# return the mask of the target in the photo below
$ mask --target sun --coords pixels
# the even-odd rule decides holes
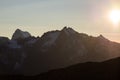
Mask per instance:
[[[120,21],[120,10],[116,9],[115,10],[111,10],[109,16],[110,20],[116,25],[118,25]]]

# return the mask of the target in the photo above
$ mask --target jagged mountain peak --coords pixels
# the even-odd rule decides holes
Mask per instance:
[[[69,27],[65,26],[63,29],[59,30],[49,31],[43,34],[42,37],[47,36],[50,34],[54,34],[53,33],[55,34],[64,32],[68,34],[71,33],[75,33],[77,32],[73,29]]]
[[[102,40],[109,41],[107,38],[100,34],[98,37],[98,38]]]
[[[21,29],[16,29],[14,33],[13,32],[12,40],[13,40],[21,38],[22,39],[30,37],[31,35],[29,32],[20,30]]]
[[[61,30],[59,30],[49,31],[43,34],[42,38],[41,36],[43,42],[42,42],[44,47],[54,45],[56,41],[62,33],[62,35],[65,35],[69,36],[73,35],[73,37],[75,33],[78,33],[76,31],[69,27],[66,27],[66,26]]]
[[[77,32],[73,29],[69,27],[65,26],[61,31],[63,31],[67,34],[70,35],[68,34],[73,34]]]
[[[64,30],[73,29],[70,27],[65,26],[65,28],[64,26],[62,30]]]
[[[106,38],[101,34],[97,37],[102,38]]]
[[[17,29],[15,30],[17,31],[21,31],[23,30]]]

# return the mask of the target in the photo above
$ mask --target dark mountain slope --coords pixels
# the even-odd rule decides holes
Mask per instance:
[[[40,74],[41,75],[31,76],[15,75],[11,76],[13,75],[9,76],[11,75],[6,76],[8,75],[0,76],[0,79],[3,80],[120,80],[120,58],[117,58],[109,60],[102,62],[90,62],[82,63],[74,65],[64,68],[52,70],[48,72]]]
[[[101,35],[97,37],[93,37],[83,33],[79,33],[74,30],[71,28],[64,27],[62,30],[58,31],[59,30],[55,31],[48,32],[46,33],[33,44],[32,48],[27,48],[28,57],[27,58],[24,64],[25,64],[24,70],[24,74],[34,75],[54,69],[62,68],[79,63],[88,62],[99,62],[114,58],[120,56],[120,44],[110,41]]]
[[[61,30],[50,31],[45,33],[40,37],[35,37],[30,35],[30,33],[23,31],[19,29],[16,30],[13,35],[13,37],[10,41],[9,39],[4,37],[0,37],[0,74],[15,74],[32,75],[36,75],[44,72],[48,72],[50,70],[62,68],[66,67],[80,63],[89,62],[100,62],[114,58],[119,57],[120,57],[120,44],[115,42],[113,42],[107,39],[103,36],[101,35],[97,37],[90,36],[84,33],[79,33],[74,30],[71,28],[69,28],[65,27]]]
[[[55,70],[50,71],[47,73],[46,73],[36,76],[38,79],[39,80],[120,80],[120,58],[116,58],[116,59],[109,60],[104,62],[91,62],[83,63],[71,66],[66,68]]]

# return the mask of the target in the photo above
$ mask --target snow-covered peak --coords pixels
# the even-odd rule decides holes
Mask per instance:
[[[20,30],[21,29],[17,29],[14,33],[12,37],[12,41],[13,40],[17,39],[22,38],[22,39],[30,37],[31,35],[29,32]]]

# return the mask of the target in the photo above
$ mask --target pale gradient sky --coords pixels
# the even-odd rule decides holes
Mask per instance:
[[[10,38],[15,30],[18,28],[23,29],[21,30],[29,31],[32,35],[36,36],[40,36],[45,32],[51,30],[61,29],[65,26],[69,26],[79,32],[83,32],[94,36],[98,36],[100,34],[104,35],[106,37],[111,40],[120,42],[120,25],[118,26],[117,27],[112,24],[108,17],[108,13],[115,7],[118,7],[119,9],[120,0],[0,0],[0,36],[6,36]]]

